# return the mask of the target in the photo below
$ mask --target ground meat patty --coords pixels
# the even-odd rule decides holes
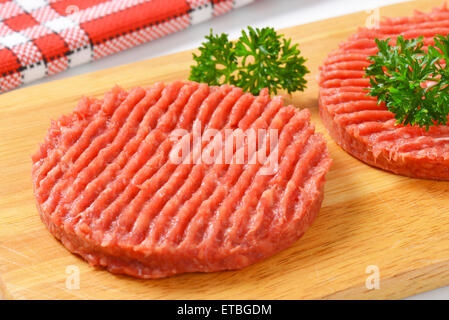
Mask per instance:
[[[436,34],[447,35],[449,31],[449,12],[446,7],[436,9],[426,14],[417,12],[414,16],[405,18],[385,19],[377,29],[361,29],[329,56],[322,67],[320,75],[320,93],[319,104],[321,117],[330,134],[339,145],[352,155],[369,164],[398,174],[413,177],[443,180],[449,180],[449,126],[431,127],[427,133],[423,128],[395,125],[394,115],[386,109],[385,104],[378,106],[376,98],[367,96],[366,90],[369,86],[369,80],[364,77],[364,69],[369,65],[368,56],[376,54],[377,48],[374,39],[395,39],[398,35],[402,35],[406,38],[415,38],[424,35],[426,45],[433,44],[433,38]]]
[[[301,236],[316,217],[322,201],[325,176],[331,163],[325,141],[321,135],[315,133],[308,110],[299,110],[291,106],[284,106],[280,97],[271,98],[265,89],[256,97],[232,86],[210,87],[204,84],[178,81],[167,85],[159,83],[147,88],[135,88],[128,92],[116,87],[106,94],[103,100],[83,98],[73,113],[53,122],[44,142],[33,158],[33,179],[38,208],[42,219],[53,235],[71,251],[80,255],[92,265],[105,266],[110,272],[127,274],[142,278],[158,278],[186,272],[206,272],[241,268],[267,257],[289,246]],[[201,145],[203,151],[215,144],[203,136],[194,143],[194,130],[202,123],[201,133],[212,128],[219,132],[254,129],[265,130],[266,135],[257,136],[257,149],[246,148],[251,140],[245,139],[239,144],[232,138],[230,157],[233,162],[216,162],[194,161],[194,148],[177,164],[171,156],[180,154],[182,148],[176,149],[183,137],[195,146]],[[265,152],[267,162],[260,161],[240,163],[234,160],[241,149],[248,160],[260,152]],[[273,171],[262,172],[273,153],[278,164]],[[171,135],[177,130],[184,130],[185,134],[177,140]],[[272,130],[279,133],[277,140],[267,134]],[[223,154],[224,144],[217,154]]]

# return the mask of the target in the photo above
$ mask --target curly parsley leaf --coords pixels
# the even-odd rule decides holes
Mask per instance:
[[[379,104],[384,102],[387,108],[394,114],[398,124],[425,127],[427,131],[431,125],[447,125],[449,110],[449,71],[446,67],[449,63],[449,36],[436,35],[435,40],[435,46],[430,46],[425,52],[423,37],[415,39],[404,39],[402,35],[397,38],[397,42],[394,46],[389,44],[390,40],[376,40],[379,51],[376,56],[370,56],[369,61],[373,63],[366,69],[366,77],[370,78],[369,96],[377,97]]]
[[[193,59],[197,62],[191,69],[190,80],[216,85],[227,83],[240,87],[254,94],[258,94],[262,88],[268,88],[270,92],[276,94],[279,90],[283,89],[290,93],[296,91],[303,91],[307,85],[304,77],[309,71],[304,64],[306,60],[302,57],[297,44],[292,45],[290,39],[285,39],[272,28],[255,29],[248,26],[248,31],[243,30],[239,39],[235,42],[228,41],[228,34],[214,35],[211,30],[210,36],[206,36],[206,40],[199,49],[200,55],[193,54]]]
[[[205,37],[208,40],[201,45],[203,46],[199,48],[200,54],[199,56],[194,53],[193,56],[194,60],[198,62],[198,67],[192,66],[191,71],[190,79],[195,81],[207,83],[211,85],[218,85],[224,82],[227,83],[234,81],[232,75],[237,68],[237,57],[236,57],[233,43],[228,40],[228,35],[225,34],[213,36],[212,29],[210,35]]]

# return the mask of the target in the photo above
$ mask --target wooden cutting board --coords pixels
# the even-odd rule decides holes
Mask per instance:
[[[240,271],[200,274],[188,274],[160,280],[137,280],[129,277],[113,275],[103,270],[93,268],[76,256],[71,254],[51,236],[40,220],[35,206],[30,174],[31,168],[30,155],[37,150],[37,144],[42,141],[50,122],[61,114],[70,112],[83,94],[99,96],[116,83],[126,88],[164,81],[187,78],[192,52],[184,52],[18,90],[0,96],[0,249],[0,287],[3,297],[19,299],[90,299],[223,299],[382,298],[401,298],[449,284],[449,183],[413,179],[398,176],[369,167],[348,155],[329,138],[317,114],[317,70],[326,55],[358,28],[372,21],[373,12],[362,12],[346,16],[282,30],[285,34],[300,43],[303,54],[309,59],[307,65],[313,73],[308,76],[309,87],[305,93],[295,94],[287,100],[300,108],[311,108],[318,131],[326,134],[334,164],[327,177],[325,198],[319,217],[309,231],[295,245],[271,258]],[[414,9],[427,10],[444,2],[427,0],[404,3],[380,9],[380,15],[395,16],[410,15]],[[367,279],[370,284],[378,272],[380,279],[378,289],[366,285]],[[76,271],[79,271],[79,290],[76,284]]]

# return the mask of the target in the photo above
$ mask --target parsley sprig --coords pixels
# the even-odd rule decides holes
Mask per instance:
[[[384,102],[387,108],[394,114],[398,124],[425,127],[427,131],[430,126],[448,124],[449,104],[449,36],[436,35],[434,46],[429,46],[427,52],[424,48],[423,37],[405,40],[403,36],[399,36],[395,46],[389,44],[390,40],[376,40],[379,51],[376,55],[368,58],[373,63],[366,69],[366,76],[370,78],[369,96],[377,97],[379,103]]]
[[[306,82],[304,77],[309,71],[304,64],[306,60],[302,56],[297,44],[292,45],[291,39],[285,39],[272,28],[255,29],[248,26],[248,32],[243,29],[242,34],[236,42],[230,42],[227,34],[213,35],[212,29],[206,40],[199,49],[200,55],[192,54],[196,64],[191,67],[190,80],[207,83],[211,85],[220,85],[226,83],[240,87],[246,91],[257,94],[264,88],[268,88],[270,92],[276,94],[278,90],[285,89],[288,93],[305,90]]]

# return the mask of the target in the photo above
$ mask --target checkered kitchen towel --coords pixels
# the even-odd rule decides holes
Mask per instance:
[[[0,92],[8,91],[21,85],[62,71],[138,45],[186,28],[191,25],[225,13],[237,7],[253,2],[255,0],[0,0]]]

